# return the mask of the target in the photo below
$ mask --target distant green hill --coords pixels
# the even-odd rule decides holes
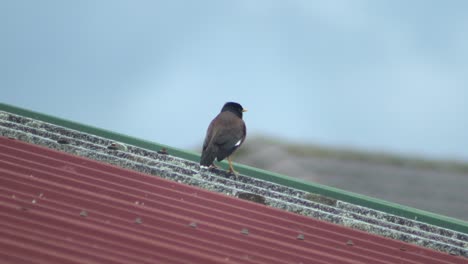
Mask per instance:
[[[401,155],[385,152],[368,151],[349,148],[329,147],[321,145],[307,143],[303,144],[290,142],[270,137],[264,137],[256,136],[247,141],[240,149],[236,155],[240,157],[256,151],[259,147],[267,145],[275,145],[280,147],[286,151],[290,155],[295,156],[317,158],[322,158],[342,160],[347,160],[391,165],[395,166],[414,167],[424,169],[451,171],[464,173],[468,173],[468,162],[452,160],[438,160],[415,156]]]

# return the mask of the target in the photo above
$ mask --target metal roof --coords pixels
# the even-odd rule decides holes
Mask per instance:
[[[408,219],[417,220],[417,222],[448,229],[464,233],[468,233],[468,223],[465,221],[389,202],[358,194],[311,182],[307,182],[275,173],[239,164],[235,168],[242,174],[257,179],[309,193],[322,195],[371,210],[398,217],[398,222]],[[96,138],[102,138],[98,141],[94,140],[93,144],[107,144],[113,141],[155,152],[165,148],[172,157],[176,157],[184,161],[199,162],[199,154],[175,148],[169,146],[131,137],[110,131],[51,116],[6,104],[0,102],[0,112],[15,114],[27,119],[20,122],[40,126],[42,122],[58,126],[62,129],[56,129],[52,128],[52,132],[57,136],[67,137],[71,135],[76,139],[73,141],[79,143],[71,131],[77,131],[82,132],[78,135],[83,139],[89,137],[86,135],[92,135]],[[35,122],[27,121],[28,117],[36,121]],[[28,129],[36,129],[32,127]]]
[[[170,180],[245,199],[255,200],[269,206],[347,227],[421,246],[454,255],[468,256],[468,223],[463,221],[429,213],[415,209],[400,206],[359,195],[310,183],[303,183],[287,177],[240,165],[241,175],[230,175],[221,170],[201,170],[197,162],[193,162],[195,154],[174,149],[166,146],[131,138],[118,134],[2,104],[0,102],[0,136],[9,137],[95,160]],[[135,218],[134,222],[141,222],[142,218]],[[88,211],[79,212],[86,217]],[[380,210],[375,211],[375,204]],[[331,194],[326,196],[320,194]]]
[[[0,137],[0,259],[14,263],[244,263],[468,263],[468,259],[357,230],[214,192],[84,158],[5,137]]]

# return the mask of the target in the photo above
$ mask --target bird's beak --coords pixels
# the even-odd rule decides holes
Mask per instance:
[[[247,109],[243,109],[242,112],[247,112],[248,110]]]

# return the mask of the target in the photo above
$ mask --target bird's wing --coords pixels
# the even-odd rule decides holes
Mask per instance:
[[[218,153],[217,157],[218,161],[222,160],[233,153],[243,142],[245,140],[246,132],[246,128],[245,124],[243,120],[233,115],[229,115],[229,116],[223,119],[224,125],[219,128],[213,138],[212,143],[218,145]]]
[[[211,122],[207,130],[206,136],[203,144],[203,151],[205,151],[212,138],[214,130],[213,132],[213,123],[215,122]]]

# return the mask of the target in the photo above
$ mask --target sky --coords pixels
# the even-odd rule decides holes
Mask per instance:
[[[237,101],[249,110],[244,116],[249,137],[270,136],[289,141],[415,155],[432,158],[468,160],[468,28],[468,1],[339,0],[321,1],[296,0],[286,1],[245,0],[233,1],[159,1],[85,0],[81,1],[51,0],[0,1],[0,102],[14,105],[182,149],[195,150],[202,144],[208,124],[218,113],[226,101]]]

